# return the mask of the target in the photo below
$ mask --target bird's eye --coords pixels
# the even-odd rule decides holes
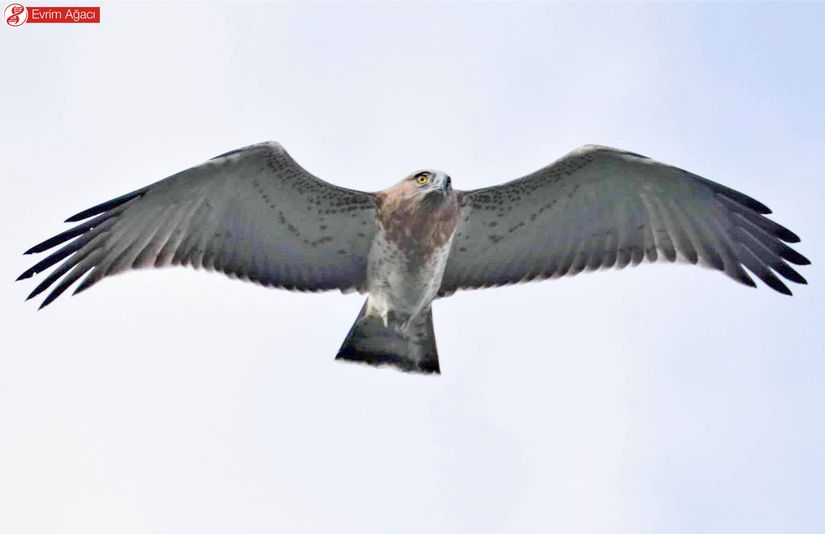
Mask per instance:
[[[429,182],[429,178],[427,174],[422,173],[422,174],[417,175],[416,179],[417,183],[421,184],[422,185],[426,184]]]

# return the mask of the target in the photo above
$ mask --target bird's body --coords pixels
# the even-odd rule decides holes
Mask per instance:
[[[438,292],[457,225],[458,211],[457,196],[450,186],[449,177],[435,171],[422,171],[416,176],[428,176],[428,188],[419,187],[410,176],[377,196],[377,229],[369,252],[367,279],[369,298],[367,315],[380,315],[386,324],[391,321],[403,325],[429,305]]]
[[[771,211],[758,201],[722,185],[633,153],[592,145],[584,146],[531,175],[497,186],[471,191],[453,191],[449,176],[433,169],[416,172],[384,191],[369,193],[341,188],[318,179],[299,166],[277,143],[265,143],[229,152],[156,183],[88,209],[67,220],[84,222],[31,248],[27,254],[63,246],[22,274],[19,280],[58,265],[30,294],[30,298],[55,285],[40,307],[50,303],[82,276],[77,293],[108,276],[134,268],[186,265],[218,271],[267,286],[313,291],[334,289],[367,293],[367,299],[338,354],[339,359],[391,365],[411,372],[440,372],[430,309],[433,300],[463,289],[498,286],[656,260],[681,261],[713,268],[746,285],[755,285],[743,266],[778,292],[791,294],[777,275],[796,283],[806,282],[789,264],[804,265],[809,261],[784,243],[800,241],[796,235],[764,216]]]
[[[434,250],[432,254],[424,258],[413,255],[396,243],[387,238],[385,230],[378,228],[370,252],[367,271],[368,315],[380,317],[385,324],[394,323],[402,326],[430,304],[437,294],[449,254],[449,242]]]
[[[452,190],[450,177],[437,171],[425,170],[414,174],[376,195],[376,229],[368,257],[367,276],[368,298],[358,319],[338,354],[339,358],[372,363],[385,363],[409,370],[437,372],[439,368],[432,325],[431,303],[438,293],[457,226],[459,209],[457,194]]]

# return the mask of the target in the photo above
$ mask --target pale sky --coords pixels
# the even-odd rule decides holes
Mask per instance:
[[[825,68],[825,4],[408,4],[315,5],[104,3],[101,25],[30,25],[0,28],[0,145],[2,149],[2,353],[0,357],[0,533],[469,533],[554,532],[599,533],[818,533],[825,530],[825,250],[822,239],[825,182]],[[418,167],[442,168],[462,190],[494,184],[530,173],[584,143],[606,144],[645,154],[745,192],[773,208],[776,220],[802,236],[798,250],[812,260],[792,298],[735,284],[717,272],[681,265],[657,265],[457,295],[433,305],[442,376],[416,376],[332,360],[361,306],[363,295],[288,293],[186,269],[136,272],[106,280],[78,297],[61,299],[42,312],[23,300],[35,283],[12,281],[37,259],[21,252],[63,229],[66,216],[237,147],[276,139],[309,171],[338,185],[365,190],[382,189]]]

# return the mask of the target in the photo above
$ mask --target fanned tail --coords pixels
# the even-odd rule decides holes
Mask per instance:
[[[440,374],[438,357],[433,327],[431,306],[421,311],[404,330],[385,325],[381,318],[366,315],[367,304],[366,301],[359,315],[349,332],[335,359],[354,361],[377,366],[388,365],[404,371],[431,374]]]

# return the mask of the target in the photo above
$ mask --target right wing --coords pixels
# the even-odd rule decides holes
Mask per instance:
[[[60,280],[40,306],[45,307],[85,274],[75,293],[86,289],[105,277],[134,268],[185,265],[219,271],[233,277],[247,279],[267,286],[310,291],[338,289],[344,291],[365,290],[367,256],[375,229],[375,202],[372,194],[338,187],[318,179],[299,166],[278,143],[270,142],[232,151],[146,187],[83,211],[69,218],[66,222],[86,221],[31,248],[26,254],[42,252],[65,242],[70,242],[22,274],[17,280],[28,278],[62,261],[30,294],[31,299]]]

